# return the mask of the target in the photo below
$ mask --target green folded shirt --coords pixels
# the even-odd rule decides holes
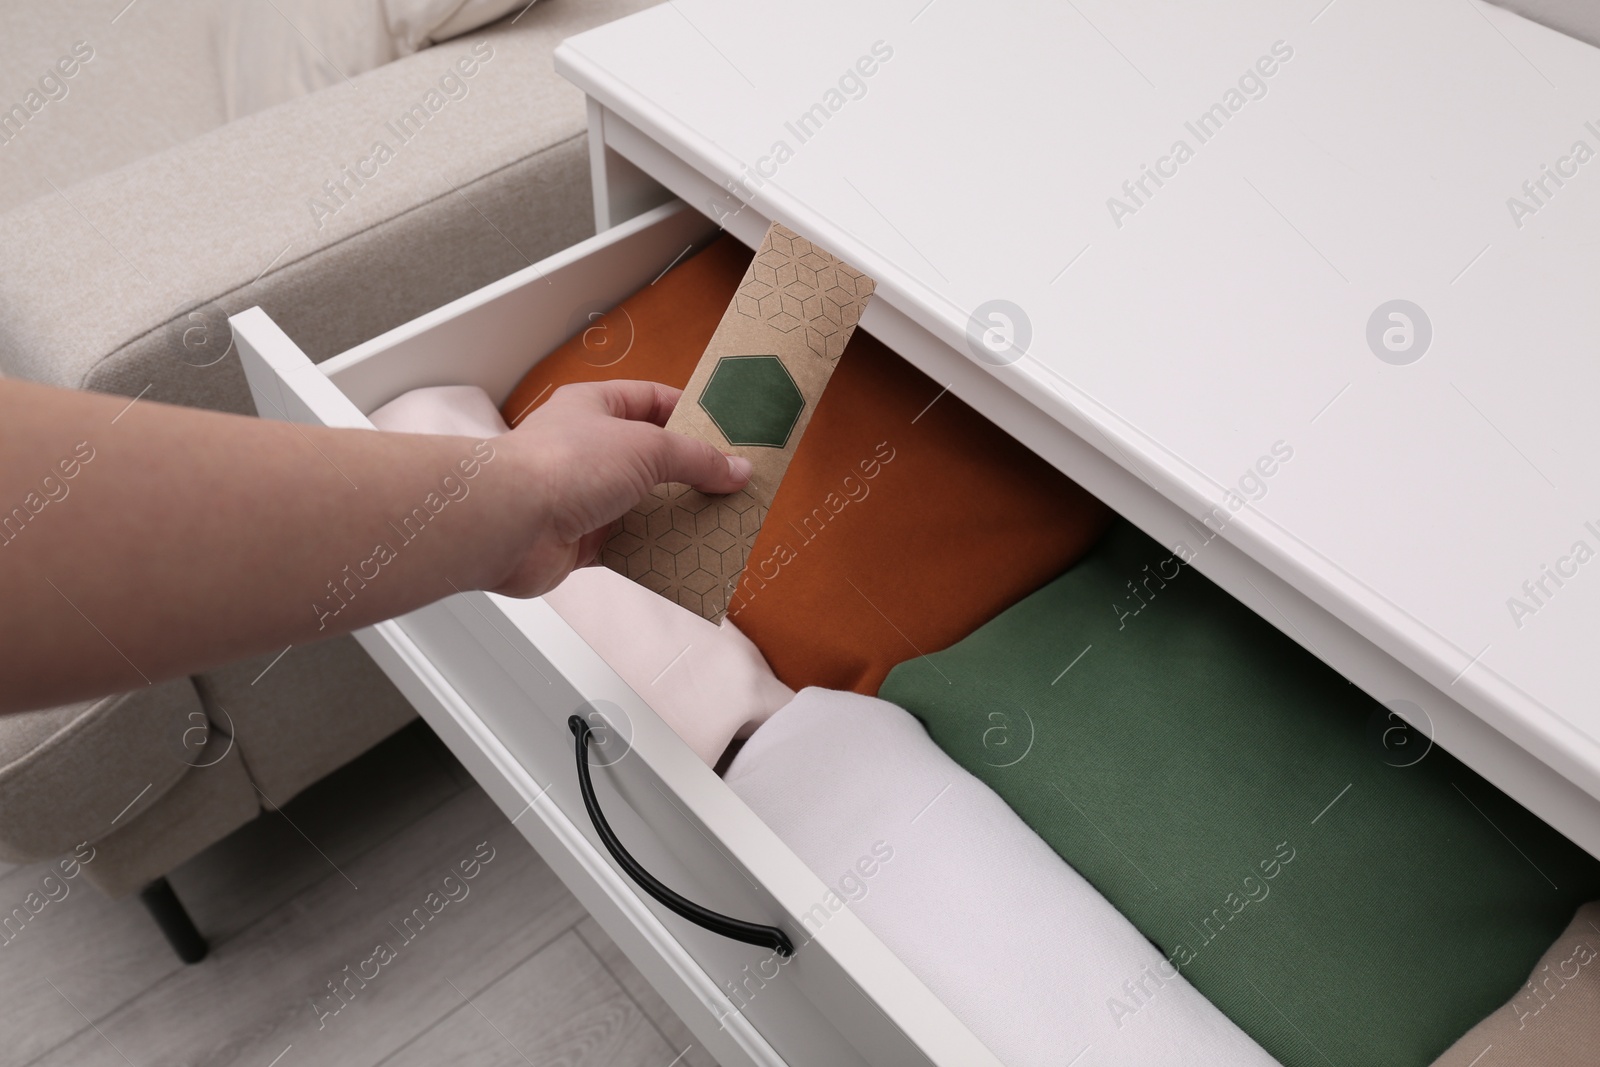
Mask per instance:
[[[1600,864],[1132,526],[1119,522],[1085,560],[951,648],[895,666],[878,694],[921,717],[937,744],[1001,795],[1053,848],[1110,899],[1197,988],[1287,1067],[1423,1066],[1512,995],[1582,902],[1600,897]],[[1126,1026],[1161,996],[1160,975],[1105,975],[1106,1012]]]

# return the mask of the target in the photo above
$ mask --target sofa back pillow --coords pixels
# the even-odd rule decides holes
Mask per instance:
[[[226,117],[229,121],[339,83],[439,42],[470,31],[532,4],[528,0],[222,0],[212,11],[212,29]]]

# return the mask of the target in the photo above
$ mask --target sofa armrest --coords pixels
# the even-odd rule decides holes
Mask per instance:
[[[317,359],[323,359],[592,233],[583,95],[553,72],[552,52],[561,39],[644,6],[637,0],[542,0],[519,16],[202,135],[192,141],[22,205],[0,220],[0,375],[240,412],[253,410],[236,354],[230,354],[225,316],[259,303]]]
[[[27,862],[66,853],[82,842],[95,842],[132,823],[195,768],[212,761],[213,740],[226,747],[232,742],[213,733],[194,685],[186,677],[114,696],[52,708],[0,716],[0,861]]]

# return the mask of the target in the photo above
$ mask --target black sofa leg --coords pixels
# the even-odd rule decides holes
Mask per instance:
[[[178,957],[186,964],[199,963],[207,954],[209,945],[197,929],[188,913],[165,877],[152,881],[139,891],[139,896]]]

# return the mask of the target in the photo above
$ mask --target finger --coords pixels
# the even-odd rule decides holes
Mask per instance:
[[[620,520],[603,526],[584,535],[577,544],[574,567],[575,569],[599,564],[603,548],[620,525]]]
[[[683,393],[682,389],[662,383],[651,382],[656,391],[655,407],[647,420],[658,426],[664,427],[675,409]]]
[[[657,483],[674,482],[687,484],[701,492],[709,494],[729,493],[744,487],[749,478],[751,467],[749,460],[739,456],[728,456],[706,442],[664,429],[650,432],[645,441],[645,456],[652,476]]]
[[[681,390],[663,383],[626,379],[585,384],[601,405],[614,417],[664,426],[681,396]]]

